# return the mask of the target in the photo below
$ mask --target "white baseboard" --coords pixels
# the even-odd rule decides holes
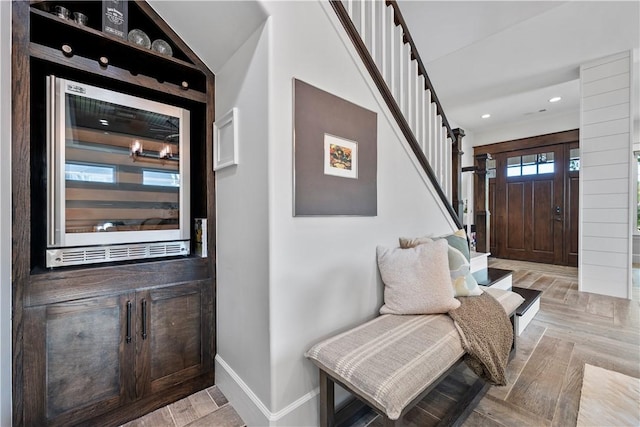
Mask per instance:
[[[294,426],[317,426],[319,422],[318,399],[319,389],[317,388],[306,394],[279,411],[272,413],[260,399],[242,379],[220,356],[216,354],[215,361],[215,383],[243,420],[247,426],[267,426],[271,427]]]

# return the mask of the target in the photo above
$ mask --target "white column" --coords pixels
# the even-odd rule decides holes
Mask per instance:
[[[632,148],[631,91],[632,58],[630,50],[581,65],[581,115],[580,138],[581,156],[580,163],[579,290],[631,299],[632,267],[631,231],[635,225],[635,211],[630,202],[635,186],[631,184],[637,179],[631,175]]]

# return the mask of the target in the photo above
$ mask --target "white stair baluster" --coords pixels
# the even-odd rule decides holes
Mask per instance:
[[[374,53],[373,34],[373,9],[374,9],[372,0],[361,0],[361,15],[362,25],[361,36],[372,58]]]
[[[438,148],[437,144],[438,140],[437,121],[437,110],[435,102],[431,102],[431,138],[430,136],[431,142],[431,166],[435,174],[437,166]]]
[[[442,159],[444,155],[443,152],[442,129],[442,117],[437,113],[436,122],[436,154],[435,158],[436,164],[434,169],[436,174],[437,180],[442,187]]]
[[[446,195],[447,194],[449,201],[452,201],[452,143],[452,139],[448,137],[446,139],[447,152],[445,162],[446,167],[445,170],[445,179],[447,191]],[[446,128],[444,132],[447,132]]]
[[[418,131],[419,133],[418,124],[418,118],[419,108],[418,106],[420,98],[419,78],[418,71],[418,64],[416,60],[412,60],[412,72],[411,70],[412,78],[412,88],[411,109],[411,117],[413,124],[412,128],[417,141],[419,144]]]
[[[403,99],[403,104],[402,108],[405,118],[411,129],[411,108],[412,82],[415,80],[411,74],[411,50],[409,44],[405,43],[403,47],[404,53],[404,64],[405,66],[404,71]]]
[[[386,31],[385,48],[386,60],[384,64],[384,74],[387,85],[392,94],[394,93],[394,85],[395,79],[394,70],[395,72],[394,63],[396,46],[395,37],[396,36],[394,20],[393,7],[388,5],[385,9],[385,27]]]
[[[422,75],[420,75],[417,80],[416,95],[416,105],[417,135],[417,139],[420,146],[421,150],[426,156],[425,133],[425,98],[426,92],[424,88],[424,79]]]
[[[374,22],[374,43],[375,51],[373,57],[380,72],[384,80],[387,81],[386,72],[386,48],[387,50],[386,38],[387,26],[385,2],[381,1],[374,1],[374,12],[375,17]]]
[[[404,77],[404,72],[403,74],[404,66],[403,59],[404,45],[402,35],[402,29],[399,25],[394,27],[395,35],[394,39],[395,47],[395,52],[396,54],[394,59],[395,73],[395,82],[394,86],[395,88],[394,97],[397,104],[401,107],[402,103],[401,104],[402,81]]]
[[[432,156],[431,141],[432,134],[431,105],[431,92],[428,88],[425,92],[424,103],[425,101],[424,116],[425,128],[424,132],[425,146],[425,154],[429,162],[432,162],[433,158]]]
[[[361,0],[352,0],[351,5],[351,11],[350,16],[353,23],[356,29],[362,38],[362,13],[361,11],[362,7]]]

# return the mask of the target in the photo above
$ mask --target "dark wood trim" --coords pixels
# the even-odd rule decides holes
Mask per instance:
[[[449,137],[454,141],[456,137],[447,119],[441,104],[433,86],[427,74],[426,69],[417,48],[402,14],[399,6],[395,0],[387,0],[386,3],[394,8],[394,18],[395,24],[402,27],[404,41],[410,45],[412,58],[415,59],[418,65],[418,73],[425,78],[426,89],[429,89],[431,93],[431,99],[436,105],[438,114],[442,117],[443,124],[447,129]]]
[[[23,367],[24,354],[23,341],[23,306],[24,284],[29,280],[31,240],[29,226],[31,222],[30,185],[30,105],[30,71],[28,50],[30,29],[29,22],[29,2],[19,1],[12,3],[12,138],[11,146],[12,180],[12,326],[13,333],[12,350],[13,365],[12,376],[12,398],[13,426],[24,426],[23,395],[24,376]],[[16,22],[25,24],[16,26]]]
[[[452,142],[452,168],[451,172],[452,184],[452,204],[458,215],[459,220],[463,223],[464,203],[462,197],[462,155],[464,154],[462,150],[462,141],[465,135],[464,129],[457,128],[453,130],[455,138]]]
[[[446,195],[443,191],[427,159],[414,135],[401,110],[395,100],[362,39],[350,18],[348,13],[341,0],[329,0],[339,19],[353,43],[360,56],[392,114],[409,144],[417,159],[426,173],[435,190],[458,228],[463,228],[462,224]]]
[[[208,267],[208,259],[194,256],[184,258],[160,260],[124,265],[57,271],[50,271],[42,274],[32,275],[27,287],[28,293],[25,297],[24,302],[25,307],[60,302],[71,298],[75,299],[96,296],[103,296],[138,289],[153,288],[207,279],[211,277]]]
[[[117,80],[141,86],[161,92],[203,103],[207,100],[207,94],[192,89],[186,90],[178,85],[166,82],[160,83],[157,79],[142,75],[133,75],[127,70],[110,65],[106,68],[102,67],[98,62],[90,59],[78,56],[67,57],[61,51],[45,46],[31,43],[29,49],[31,56],[43,60],[57,63],[73,69],[97,74]]]
[[[92,28],[81,28],[70,22],[63,22],[54,16],[38,9],[38,1],[14,0],[12,4],[12,94],[11,142],[12,210],[12,425],[19,426],[49,423],[118,425],[214,384],[214,356],[216,352],[215,325],[215,176],[212,166],[212,126],[215,119],[215,76],[148,4],[137,0],[134,6],[139,7],[183,54],[183,60],[140,49],[121,39],[117,39]],[[32,247],[37,240],[32,223],[40,217],[39,193],[32,194],[32,172],[41,166],[39,148],[45,142],[32,139],[32,102],[41,102],[38,91],[31,92],[33,79],[40,78],[42,65],[50,63],[91,79],[110,79],[122,88],[129,84],[135,90],[149,90],[157,92],[159,99],[169,96],[182,98],[197,111],[197,137],[193,144],[198,150],[198,159],[192,161],[192,169],[197,171],[199,186],[191,191],[198,194],[197,212],[192,211],[193,216],[206,216],[208,220],[209,255],[206,259],[195,256],[99,266],[46,270],[32,259],[37,252]],[[47,419],[42,410],[46,396],[42,381],[46,381],[44,343],[39,314],[48,304],[83,298],[99,297],[181,285],[188,282],[203,285],[202,320],[208,327],[203,329],[202,371],[167,390],[142,397],[134,402],[130,392],[127,402],[100,415],[96,413],[85,414],[79,409],[56,419]],[[101,66],[95,58],[82,56],[80,47],[69,58],[50,43],[31,42],[33,19],[39,24],[38,30],[46,28],[47,24],[66,30],[81,41],[78,46],[91,44],[81,36],[115,46],[114,51],[125,58],[125,64]],[[126,69],[127,58],[139,53],[150,72],[148,77],[140,73],[135,75]],[[159,80],[153,77],[157,66],[170,74],[183,72],[188,85],[164,82],[159,72]],[[88,416],[97,416],[90,421],[77,421]],[[24,334],[39,329],[38,336]],[[39,41],[47,42],[41,33]],[[191,84],[190,79],[196,79],[198,84]]]
[[[492,157],[488,154],[475,155],[474,192],[474,206],[476,233],[476,251],[486,253],[490,252],[490,214],[488,204],[488,182],[486,168],[486,161]]]
[[[571,142],[579,140],[579,129],[565,131],[513,140],[474,147],[474,155],[487,154],[495,154],[503,152],[514,151],[532,148],[537,148],[545,146]]]

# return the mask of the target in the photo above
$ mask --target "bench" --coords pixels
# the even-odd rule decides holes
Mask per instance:
[[[361,325],[316,344],[304,354],[320,369],[320,422],[323,427],[335,426],[334,384],[340,385],[382,416],[384,426],[398,425],[403,415],[422,399],[461,362],[465,353],[458,333],[451,318],[447,314],[427,315],[387,315],[379,316]],[[488,388],[488,384],[479,378],[471,387],[460,403],[442,420],[440,424],[452,425],[465,419]],[[500,289],[484,288],[485,292],[495,297],[512,319],[516,310],[522,301],[522,297],[512,292]]]

